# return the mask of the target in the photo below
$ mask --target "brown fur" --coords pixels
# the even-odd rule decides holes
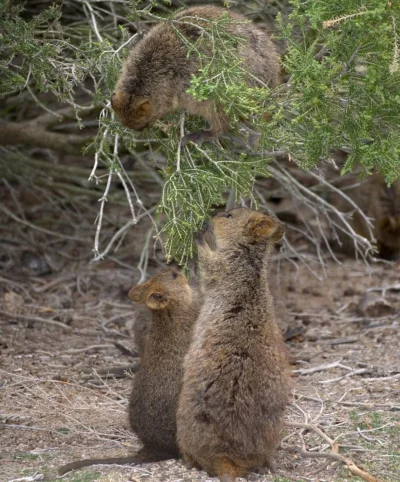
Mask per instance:
[[[283,228],[277,220],[257,212],[242,208],[237,208],[214,217],[206,229],[199,233],[197,241],[199,254],[200,279],[204,302],[194,329],[193,340],[184,362],[184,378],[177,415],[178,431],[178,443],[186,463],[203,468],[211,475],[217,475],[221,481],[228,481],[245,475],[250,471],[268,466],[272,468],[275,451],[280,439],[284,411],[290,397],[290,381],[288,361],[281,332],[276,322],[272,297],[269,291],[267,276],[267,264],[273,246],[283,235]]]
[[[143,356],[145,350],[146,342],[151,323],[151,319],[144,313],[139,313],[138,317],[135,321],[132,329],[134,337],[134,341],[138,351],[139,357]]]
[[[199,138],[194,137],[200,133],[188,134],[190,140],[203,140],[207,138],[218,137],[228,128],[228,118],[220,107],[214,108],[212,101],[197,101],[186,92],[190,84],[191,78],[200,68],[199,57],[195,54],[188,56],[188,48],[179,37],[170,22],[164,22],[152,28],[148,34],[134,46],[125,64],[111,100],[112,106],[119,120],[128,127],[137,131],[152,126],[155,122],[176,109],[184,109],[190,114],[201,116],[209,123],[210,131],[202,131]],[[224,14],[228,15],[233,21],[228,27],[230,32],[249,41],[244,46],[238,46],[238,54],[243,60],[244,69],[250,74],[248,80],[249,85],[275,87],[279,82],[279,59],[274,45],[267,34],[249,22],[241,15],[225,9],[209,5],[194,7],[176,13],[172,18],[175,28],[192,43],[199,39],[201,29],[194,25],[205,25]],[[204,52],[210,49],[206,41],[197,43],[196,48]]]
[[[176,415],[178,399],[183,375],[183,359],[188,350],[193,325],[198,315],[200,307],[200,297],[190,286],[184,274],[178,268],[167,268],[145,283],[136,286],[130,290],[129,296],[132,301],[146,305],[151,311],[152,319],[146,339],[140,368],[134,379],[128,410],[129,420],[132,429],[140,439],[144,446],[137,454],[129,457],[108,459],[93,459],[74,462],[59,469],[59,474],[94,464],[126,464],[156,461],[179,457],[179,452],[176,440]]]
[[[372,219],[372,230],[376,239],[379,255],[387,259],[400,259],[400,179],[394,182],[389,188],[380,174],[375,173],[361,181],[354,176],[347,176],[340,180],[337,186],[362,209],[365,214]],[[330,192],[327,199],[338,209],[343,212],[354,211],[354,207],[339,194]],[[365,222],[358,213],[354,213],[351,224],[356,233],[370,240],[369,232]],[[340,239],[342,245],[339,249],[349,254],[354,254],[354,242],[348,236],[342,235]]]
[[[141,362],[141,368],[135,377],[128,410],[131,427],[146,447],[150,451],[177,457],[179,453],[176,441],[176,413],[179,393],[181,386],[183,374],[183,359],[189,347],[193,325],[199,313],[199,303],[198,298],[189,285],[187,280],[183,273],[176,268],[168,268],[157,275],[147,282],[132,288],[129,295],[132,300],[138,303],[146,304],[152,313],[152,320]]]

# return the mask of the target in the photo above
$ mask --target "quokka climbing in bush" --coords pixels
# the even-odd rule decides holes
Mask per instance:
[[[189,8],[173,15],[171,20],[160,23],[151,29],[132,49],[125,63],[111,100],[112,105],[117,117],[124,125],[135,130],[141,130],[152,125],[166,115],[180,108],[190,114],[202,117],[208,122],[210,129],[188,134],[184,140],[199,142],[221,136],[229,128],[229,120],[221,105],[215,105],[212,99],[198,101],[187,92],[192,79],[210,56],[213,41],[218,42],[218,37],[213,40],[202,32],[225,15],[229,20],[225,27],[228,33],[239,38],[234,48],[245,73],[245,80],[249,86],[262,87],[275,87],[279,82],[279,58],[274,44],[266,33],[258,28],[243,16],[230,10],[209,5]],[[190,53],[188,42],[196,44]]]

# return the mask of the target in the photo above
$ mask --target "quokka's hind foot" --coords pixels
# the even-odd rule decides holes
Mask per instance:
[[[233,478],[229,475],[227,474],[225,474],[219,477],[220,482],[235,482],[235,478]]]
[[[195,469],[200,470],[202,470],[201,466],[190,456],[186,454],[184,454],[182,458],[183,464],[187,470]]]
[[[229,459],[225,457],[220,457],[220,458],[213,460],[213,472],[215,472],[221,482],[235,482],[237,478],[245,475],[245,470],[241,467],[233,462]]]
[[[260,475],[268,475],[269,473],[274,474],[276,471],[276,465],[272,457],[268,457],[265,461],[264,465],[262,467],[258,467],[253,470],[256,473]]]

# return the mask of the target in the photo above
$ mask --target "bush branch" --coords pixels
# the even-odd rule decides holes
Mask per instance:
[[[89,135],[67,134],[61,134],[48,130],[50,127],[64,119],[73,117],[74,110],[71,108],[66,108],[53,113],[46,113],[34,119],[23,122],[10,122],[0,121],[0,145],[34,145],[32,146],[47,148],[69,154],[80,153],[84,145],[88,143],[91,138]]]

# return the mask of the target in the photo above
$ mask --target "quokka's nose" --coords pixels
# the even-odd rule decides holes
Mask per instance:
[[[204,221],[201,227],[201,231],[205,231],[208,227],[209,225],[209,221]]]

